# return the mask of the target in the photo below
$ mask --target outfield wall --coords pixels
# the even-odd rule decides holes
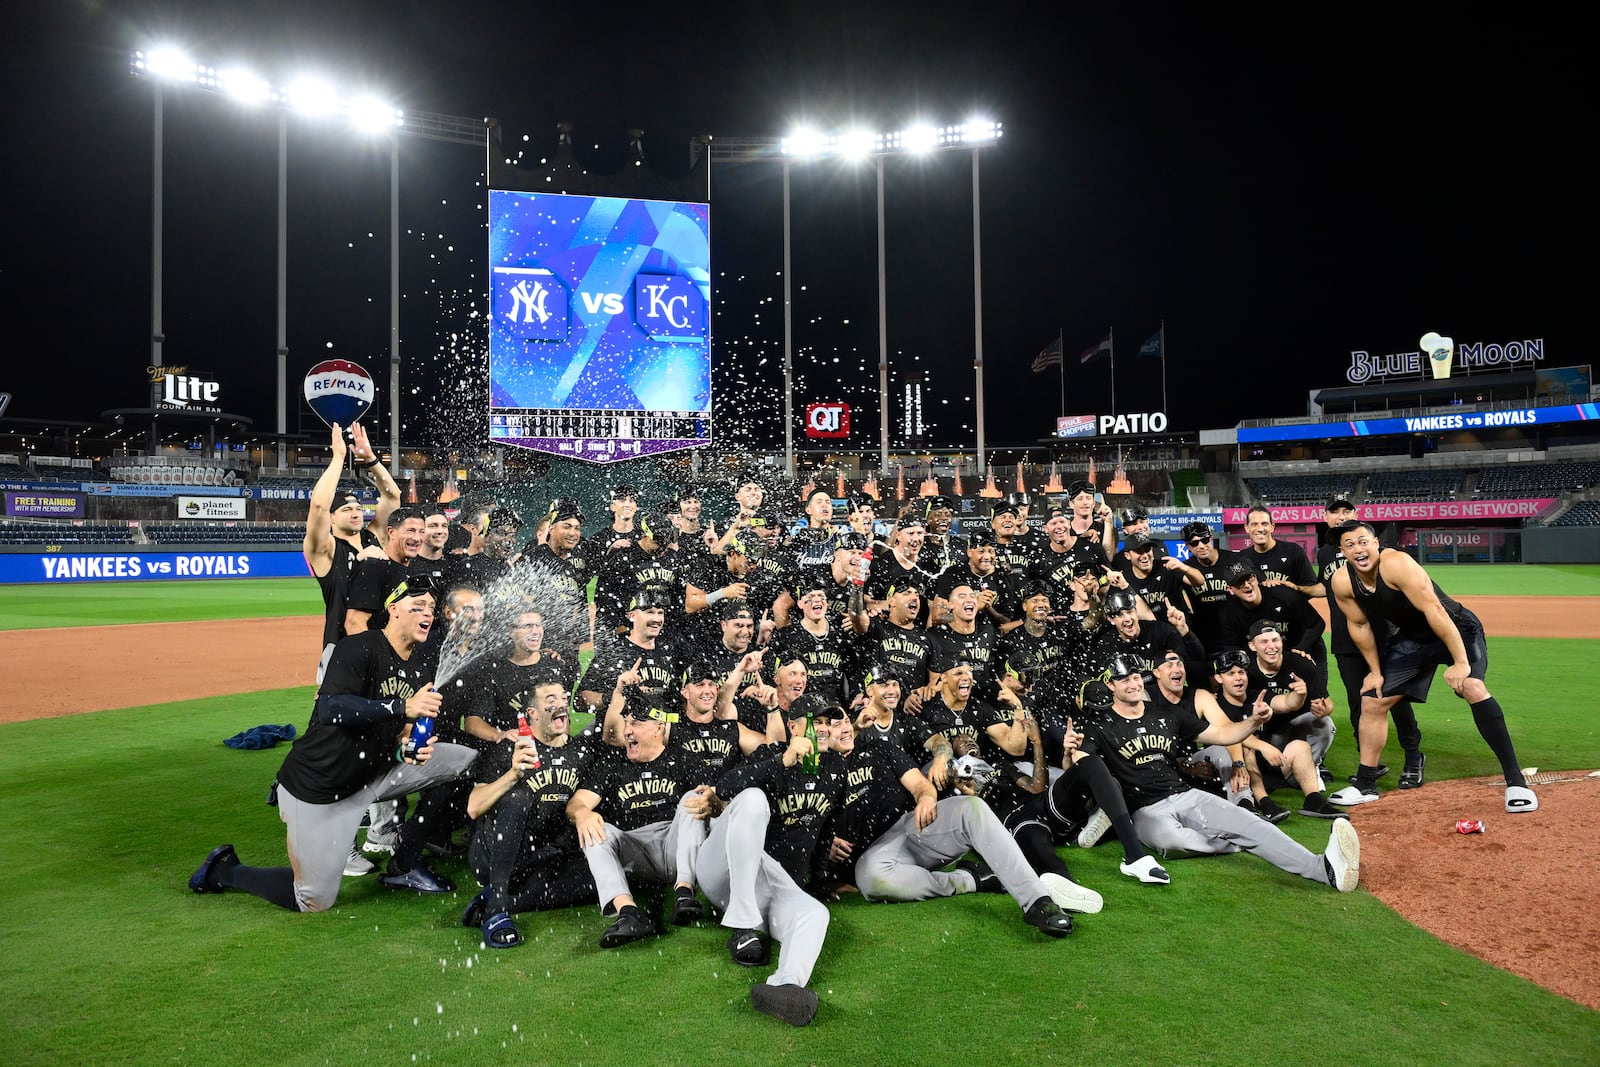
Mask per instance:
[[[0,584],[54,584],[105,581],[170,581],[307,577],[311,572],[301,551],[264,550],[256,551],[232,546],[225,550],[109,547],[98,549],[90,545],[68,551],[50,551],[44,548],[0,553]]]
[[[1551,564],[1600,563],[1600,528],[1573,526],[1569,527],[1528,527],[1522,531],[1523,561],[1528,563]]]

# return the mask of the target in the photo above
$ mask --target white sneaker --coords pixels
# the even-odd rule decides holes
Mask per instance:
[[[1539,806],[1537,795],[1530,789],[1525,786],[1508,786],[1505,795],[1505,810],[1509,813],[1523,813],[1535,811]]]
[[[1360,843],[1357,833],[1348,819],[1341,818],[1334,821],[1324,856],[1332,875],[1332,884],[1339,892],[1351,892],[1357,887],[1359,876]]]
[[[1147,884],[1170,884],[1170,875],[1158,862],[1155,857],[1148,854],[1131,863],[1120,863],[1119,868],[1123,874]]]
[[[1091,848],[1098,844],[1112,827],[1110,818],[1103,809],[1097,807],[1077,837],[1077,845],[1081,848]]]
[[[369,828],[360,849],[366,852],[376,854],[393,852],[398,842],[398,826],[392,823],[383,827],[377,828]]]
[[[1064,911],[1089,914],[1099,913],[1104,908],[1103,899],[1099,893],[1073,882],[1064,876],[1052,873],[1040,874],[1040,879],[1047,889],[1051,898],[1057,906]]]
[[[1381,795],[1375,790],[1365,791],[1355,786],[1348,786],[1330,794],[1326,797],[1331,803],[1342,806],[1354,806],[1377,801]]]
[[[365,857],[359,849],[352,846],[343,874],[348,877],[358,877],[372,873],[377,869],[375,865]]]

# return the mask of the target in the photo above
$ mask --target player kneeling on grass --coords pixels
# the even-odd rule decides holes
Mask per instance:
[[[1325,854],[1314,855],[1268,822],[1210,792],[1193,788],[1180,776],[1171,757],[1192,751],[1194,744],[1231,746],[1241,743],[1271,718],[1272,711],[1259,700],[1240,723],[1212,724],[1182,709],[1148,705],[1142,662],[1118,655],[1108,668],[1113,701],[1108,713],[1085,722],[1081,745],[1069,736],[1066,747],[1100,755],[1122,786],[1140,837],[1148,847],[1168,857],[1249,851],[1285,871],[1349,892],[1358,885],[1359,839],[1347,819],[1336,819]]]
[[[468,857],[483,890],[469,905],[462,919],[463,925],[480,927],[486,947],[507,949],[523,941],[512,916],[519,912],[575,906],[595,900],[597,891],[589,865],[580,850],[565,808],[579,784],[579,767],[587,752],[583,739],[569,737],[569,694],[564,678],[553,673],[535,683],[528,718],[533,737],[502,740],[483,751],[474,767],[475,784],[467,801],[467,813],[476,821]]]
[[[477,753],[472,748],[441,742],[425,744],[412,755],[402,749],[416,719],[434,719],[442,700],[429,679],[431,665],[420,664],[417,654],[435,618],[432,583],[413,577],[400,583],[389,595],[382,626],[342,640],[334,650],[305,733],[295,741],[278,774],[278,811],[286,827],[290,867],[263,868],[242,866],[231,844],[216,847],[189,879],[190,888],[199,894],[239,889],[291,910],[322,911],[333,906],[363,812],[370,803],[397,798],[465,774]],[[418,862],[426,829],[415,819],[404,828],[389,873],[379,879],[383,885],[423,892],[450,892],[454,887]]]

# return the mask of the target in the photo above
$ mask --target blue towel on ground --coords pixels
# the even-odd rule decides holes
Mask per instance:
[[[296,729],[293,724],[276,725],[266,724],[249,729],[224,740],[224,744],[233,749],[257,750],[274,747],[281,741],[295,739]]]

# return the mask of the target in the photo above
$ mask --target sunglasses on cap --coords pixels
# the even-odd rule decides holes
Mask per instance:
[[[1213,660],[1214,673],[1220,674],[1235,668],[1247,669],[1249,664],[1249,654],[1243,650],[1237,649],[1228,649],[1217,654]]]

